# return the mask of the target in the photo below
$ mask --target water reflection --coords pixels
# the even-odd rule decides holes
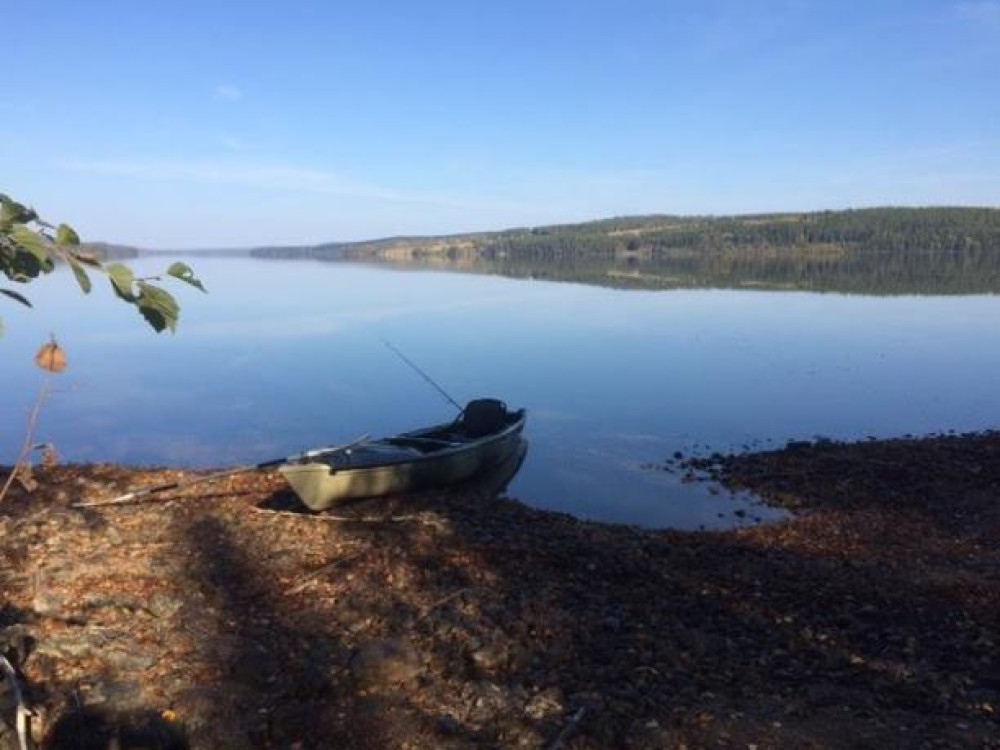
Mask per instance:
[[[34,310],[8,305],[0,348],[0,460],[12,460],[39,377],[30,355],[53,331],[69,354],[69,366],[43,413],[37,441],[52,441],[67,460],[208,466],[254,463],[367,434],[390,435],[448,419],[453,409],[380,344],[381,337],[393,341],[460,402],[487,394],[528,410],[529,455],[507,490],[527,503],[596,519],[688,528],[726,526],[767,515],[744,498],[732,498],[649,467],[677,451],[739,450],[821,435],[843,438],[993,427],[1000,423],[1000,397],[994,385],[1000,368],[1000,296],[881,297],[787,292],[714,290],[632,291],[475,275],[296,261],[200,258],[192,261],[211,293],[179,290],[183,311],[178,335],[155,337],[133,312],[107,294],[74,297],[71,277],[44,279],[33,292]],[[163,267],[164,258],[134,262],[140,275]]]
[[[503,494],[520,470],[526,459],[529,443],[523,436],[514,451],[502,462],[479,474],[462,485],[462,488],[481,494],[498,496]]]
[[[951,255],[916,250],[908,252],[869,251],[861,252],[831,243],[820,251],[781,247],[737,247],[677,248],[655,252],[614,253],[598,256],[577,255],[543,256],[482,250],[429,254],[417,249],[377,260],[391,266],[410,270],[431,269],[504,276],[512,278],[572,282],[615,288],[647,290],[691,289],[748,289],[816,291],[881,295],[935,295],[1000,293],[1000,252],[972,253],[957,260]],[[367,255],[354,258],[349,254],[344,257],[316,255],[314,260],[372,262]],[[304,256],[314,255],[312,251],[301,251]]]

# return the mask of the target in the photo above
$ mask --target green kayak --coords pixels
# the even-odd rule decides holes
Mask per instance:
[[[444,487],[464,482],[504,464],[522,449],[521,436],[526,417],[525,409],[509,410],[503,402],[495,399],[476,399],[468,404],[454,421],[364,443],[346,450],[318,457],[284,464],[279,469],[303,503],[314,511],[322,511],[348,500]]]

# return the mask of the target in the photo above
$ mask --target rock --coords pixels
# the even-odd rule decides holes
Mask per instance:
[[[57,659],[76,659],[86,657],[99,652],[105,643],[95,643],[82,629],[59,634],[53,634],[38,643],[35,653],[41,656],[47,656]]]
[[[144,699],[141,683],[134,681],[105,680],[82,686],[79,691],[84,702],[89,705],[98,704],[117,710],[126,710],[140,708]]]
[[[415,679],[421,671],[421,664],[418,654],[411,645],[400,639],[384,639],[367,644],[358,649],[350,661],[350,671],[355,680],[363,685],[375,687],[392,685],[409,682]]]
[[[462,726],[460,722],[453,717],[445,714],[437,717],[436,722],[437,728],[446,735],[459,736],[462,732]]]
[[[151,596],[146,604],[146,608],[157,618],[168,618],[173,616],[179,612],[184,604],[181,598],[160,593]]]
[[[32,608],[34,612],[40,615],[53,616],[65,616],[69,598],[68,593],[46,590],[37,593],[32,600]]]
[[[471,652],[470,659],[475,666],[484,672],[489,673],[493,672],[500,668],[506,660],[504,654],[498,649],[486,645]]]
[[[535,695],[528,703],[525,708],[525,714],[530,718],[537,721],[553,718],[564,713],[565,707],[562,692],[557,688],[552,687],[542,691]]]
[[[116,648],[105,649],[101,654],[102,661],[119,673],[136,673],[144,671],[156,664],[157,658],[146,648],[142,648],[131,642],[127,642]]]

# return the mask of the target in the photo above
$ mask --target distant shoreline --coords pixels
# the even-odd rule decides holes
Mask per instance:
[[[186,255],[209,257],[244,257],[364,262],[404,268],[427,268],[512,277],[576,282],[623,289],[748,288],[896,295],[1000,294],[1000,208],[889,208],[807,213],[714,217],[653,216],[625,217],[585,223],[444,236],[386,238],[371,241],[230,250],[185,251]]]

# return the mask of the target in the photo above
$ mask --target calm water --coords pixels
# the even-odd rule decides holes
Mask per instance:
[[[35,310],[1,307],[8,332],[0,339],[0,444],[7,462],[19,444],[29,400],[41,379],[29,356],[52,331],[67,350],[71,363],[44,413],[38,439],[54,441],[65,460],[206,466],[254,462],[368,433],[380,435],[451,418],[453,409],[381,345],[380,337],[392,340],[461,401],[486,394],[529,409],[530,451],[509,493],[535,505],[589,518],[685,528],[731,525],[770,515],[745,499],[712,494],[702,485],[683,485],[672,475],[643,468],[678,451],[728,450],[818,436],[846,438],[996,427],[1000,422],[1000,296],[884,297],[760,291],[630,291],[498,277],[296,261],[200,258],[191,261],[212,293],[178,290],[185,311],[177,336],[154,336],[137,315],[107,294],[75,295],[70,278],[48,278],[31,291]],[[169,261],[154,258],[131,264],[141,273],[151,273]],[[746,521],[733,514],[749,507]]]

